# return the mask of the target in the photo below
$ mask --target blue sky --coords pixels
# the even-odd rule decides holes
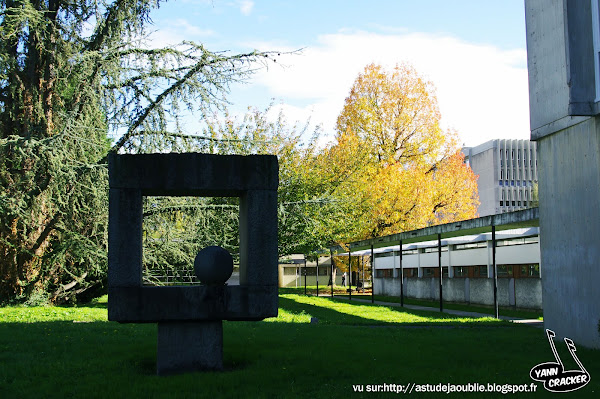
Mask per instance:
[[[466,145],[476,145],[493,138],[529,138],[529,132],[524,5],[522,0],[373,0],[369,1],[347,0],[286,0],[176,0],[165,3],[152,14],[155,45],[172,44],[185,40],[201,42],[213,51],[224,50],[243,52],[255,49],[288,51],[304,48],[302,54],[280,57],[278,64],[256,74],[248,84],[233,86],[229,97],[234,112],[241,112],[249,106],[263,108],[274,99],[290,121],[304,121],[310,116],[312,121],[322,125],[326,138],[334,135],[334,124],[354,79],[368,63],[375,62],[391,68],[397,63],[408,62],[435,85],[444,127],[456,130]]]

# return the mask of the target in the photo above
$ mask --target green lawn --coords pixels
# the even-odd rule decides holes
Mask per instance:
[[[271,398],[390,397],[398,394],[353,394],[353,384],[423,384],[454,383],[530,384],[529,370],[539,363],[553,361],[553,356],[542,329],[502,322],[491,318],[479,319],[456,318],[431,312],[411,312],[398,309],[283,293],[280,297],[280,313],[278,318],[262,322],[224,322],[224,372],[198,373],[158,378],[155,374],[156,324],[120,324],[106,321],[105,298],[87,306],[73,307],[0,307],[0,398],[159,398],[166,397],[199,398],[208,397]],[[597,398],[600,392],[600,351],[578,347],[577,354],[591,376],[591,382],[581,390],[564,396]],[[557,348],[567,368],[576,368],[563,343],[557,341]],[[541,384],[537,383],[537,393],[516,395],[510,397],[548,397]],[[449,397],[443,394],[428,394],[413,392],[414,397]],[[481,397],[477,394],[452,394],[450,397]],[[319,322],[311,325],[310,318],[317,318]]]
[[[525,309],[514,309],[511,307],[499,307],[499,314],[502,316],[514,317],[528,319],[538,319],[543,320],[543,315],[541,311]],[[459,310],[494,315],[494,310],[492,306],[477,305],[458,303],[444,302],[443,307],[445,309]],[[429,300],[408,298],[404,298],[404,304],[430,307],[434,309],[439,309],[439,301],[435,300]],[[375,295],[375,300],[384,302],[401,303],[400,297],[379,295]],[[349,297],[345,287],[337,286],[334,289],[334,296],[338,296]],[[283,288],[284,292],[291,293],[304,294],[304,287],[292,288]],[[330,295],[331,291],[331,286],[319,286],[319,295]],[[370,292],[365,294],[353,292],[352,297],[371,300],[371,296]],[[306,291],[308,295],[316,295],[316,286],[307,286]]]

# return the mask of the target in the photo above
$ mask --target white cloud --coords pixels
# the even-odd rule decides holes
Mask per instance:
[[[258,73],[252,80],[252,84],[265,86],[271,96],[283,100],[296,115],[312,111],[313,121],[321,123],[328,134],[333,132],[335,121],[354,80],[367,64],[374,62],[392,68],[396,63],[407,62],[413,65],[419,73],[435,84],[444,127],[457,129],[462,141],[469,145],[476,145],[494,138],[529,138],[529,118],[526,55],[525,48],[508,51],[491,46],[472,44],[447,36],[418,33],[377,34],[366,32],[342,32],[320,36],[317,44],[304,50],[302,55],[282,56],[280,60],[286,67],[271,66],[269,70]],[[268,43],[252,43],[250,47],[263,49],[294,50]]]
[[[178,19],[176,20],[170,20],[163,22],[160,29],[151,33],[149,40],[149,45],[156,48],[170,46],[178,44],[184,41],[195,41],[199,42],[208,37],[212,37],[216,35],[215,31],[208,29],[201,29],[191,23],[185,19]]]
[[[254,2],[250,0],[242,0],[238,2],[240,9],[240,10],[243,15],[250,15],[254,6]]]

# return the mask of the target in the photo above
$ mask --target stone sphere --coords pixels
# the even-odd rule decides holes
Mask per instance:
[[[230,253],[222,247],[216,246],[210,246],[201,250],[197,255],[194,262],[194,268],[196,276],[203,284],[212,285],[222,285],[231,277],[233,270],[233,259]]]

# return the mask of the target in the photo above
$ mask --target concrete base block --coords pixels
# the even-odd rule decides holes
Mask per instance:
[[[157,375],[165,375],[207,370],[221,370],[223,366],[223,334],[222,321],[185,322],[158,322],[157,371]]]

